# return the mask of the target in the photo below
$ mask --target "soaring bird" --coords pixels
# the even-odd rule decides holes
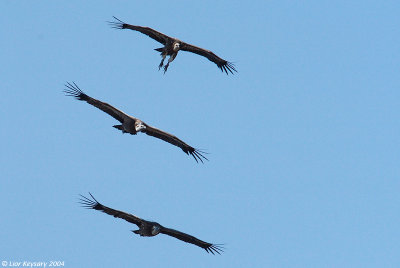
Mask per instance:
[[[190,235],[173,229],[167,228],[163,226],[156,222],[144,220],[134,215],[126,213],[122,211],[116,210],[103,205],[96,200],[90,192],[91,199],[82,195],[78,202],[85,208],[98,210],[103,212],[114,217],[123,219],[138,226],[140,228],[137,230],[132,230],[132,232],[141,236],[149,237],[158,235],[160,233],[168,235],[176,238],[185,242],[193,244],[200,247],[204,249],[209,253],[215,254],[216,253],[220,254],[223,250],[221,245],[205,242],[195,237]]]
[[[234,64],[223,59],[214,54],[212,51],[201,48],[184,42],[176,38],[171,37],[166,35],[151,28],[147,27],[138,26],[127,24],[115,17],[113,18],[117,21],[112,22],[108,22],[112,28],[121,29],[129,29],[141,32],[142,33],[159,42],[164,45],[164,47],[155,49],[156,51],[161,52],[162,61],[159,66],[159,70],[163,66],[166,56],[169,55],[168,63],[164,67],[164,74],[168,68],[170,63],[174,60],[180,50],[185,51],[191,52],[205,57],[216,64],[221,70],[228,74],[228,71],[233,74],[233,71],[237,72],[234,66]]]
[[[64,85],[68,88],[64,90],[67,96],[72,96],[79,100],[84,101],[92,105],[105,112],[113,117],[121,123],[120,125],[114,125],[113,127],[117,129],[122,131],[122,133],[127,133],[135,135],[139,132],[142,132],[148,135],[158,138],[176,146],[180,147],[185,153],[194,157],[197,163],[199,159],[203,164],[203,159],[208,160],[202,153],[206,153],[192,147],[173,135],[151,126],[139,119],[128,115],[112,106],[109,104],[90,97],[81,91],[81,90],[74,82],[72,84],[68,82]]]

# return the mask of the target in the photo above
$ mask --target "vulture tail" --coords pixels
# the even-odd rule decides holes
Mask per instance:
[[[159,52],[162,52],[164,48],[156,48],[158,49],[153,49]]]
[[[123,129],[122,125],[114,125],[113,127],[120,130],[124,133],[128,133]]]

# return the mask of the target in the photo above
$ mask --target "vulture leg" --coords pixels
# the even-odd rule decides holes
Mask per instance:
[[[164,74],[165,74],[169,66],[169,62],[170,64],[169,60],[168,62],[164,67]]]
[[[169,66],[170,62],[172,62],[175,58],[177,55],[177,53],[172,54],[169,58],[168,61],[168,62],[164,67],[164,75],[167,70]]]
[[[162,56],[162,60],[160,64],[159,65],[159,71],[163,65],[164,61],[166,57],[166,55],[160,55]]]

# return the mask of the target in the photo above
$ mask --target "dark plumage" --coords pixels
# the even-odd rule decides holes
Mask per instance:
[[[164,67],[164,74],[167,70],[169,65],[175,58],[180,50],[185,51],[191,52],[205,57],[216,64],[222,71],[228,74],[228,71],[233,74],[233,71],[237,72],[233,63],[227,61],[215,55],[212,51],[201,48],[184,42],[180,40],[166,35],[151,28],[147,27],[138,26],[127,24],[115,17],[113,18],[118,21],[112,22],[108,22],[112,27],[118,29],[129,29],[133,30],[138,31],[146,35],[160,43],[164,45],[164,47],[155,49],[156,51],[161,52],[162,60],[159,66],[159,70],[163,65],[164,60],[168,54],[170,57],[167,64]]]
[[[138,226],[140,229],[131,231],[142,236],[154,236],[160,233],[168,235],[176,238],[185,242],[193,244],[200,247],[204,249],[209,253],[215,254],[215,253],[219,254],[223,251],[221,245],[209,243],[203,241],[195,237],[179,231],[172,229],[164,227],[157,222],[147,221],[140,218],[134,215],[126,213],[122,211],[112,209],[103,205],[96,200],[91,193],[89,193],[92,198],[92,200],[82,195],[79,201],[85,208],[98,210],[103,212],[114,217],[123,219]]]
[[[81,91],[81,89],[74,83],[72,84],[68,82],[68,83],[64,85],[68,88],[64,90],[67,96],[72,96],[79,100],[84,101],[94,106],[110,115],[121,123],[120,125],[114,125],[113,127],[122,131],[122,133],[127,133],[135,135],[139,132],[142,132],[146,134],[157,138],[163,140],[180,148],[187,154],[193,156],[197,163],[199,159],[203,164],[203,159],[208,160],[202,153],[206,153],[192,147],[173,135],[153,127],[149,125],[137,118],[130,116],[119,110],[109,104],[90,97]]]

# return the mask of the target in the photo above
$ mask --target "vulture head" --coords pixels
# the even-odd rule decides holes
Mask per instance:
[[[153,225],[152,228],[151,232],[154,236],[160,233],[160,228],[161,230],[160,226],[156,225]]]
[[[176,52],[180,49],[180,43],[176,42],[177,43],[174,43],[173,47],[173,51]]]
[[[143,122],[139,122],[135,123],[135,128],[136,132],[139,132],[146,128],[146,127]]]

